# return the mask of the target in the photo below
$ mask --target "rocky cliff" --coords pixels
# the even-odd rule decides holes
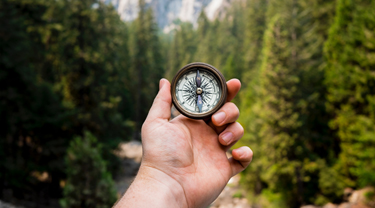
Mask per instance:
[[[166,33],[173,29],[173,22],[176,20],[190,22],[196,25],[199,15],[204,8],[207,16],[211,20],[215,18],[224,11],[227,6],[230,5],[231,0],[146,0],[147,6],[152,8],[154,12],[155,18],[160,28]],[[127,21],[131,21],[135,19],[139,10],[138,4],[138,0],[102,0],[106,3],[113,5],[120,15],[122,20]]]

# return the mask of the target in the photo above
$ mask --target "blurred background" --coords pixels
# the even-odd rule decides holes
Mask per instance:
[[[55,0],[1,0],[0,6],[0,207],[110,207],[126,190],[137,171],[141,158],[140,129],[158,89],[158,81],[163,77],[171,79],[181,67],[191,62],[206,62],[218,68],[227,79],[238,78],[242,83],[242,89],[234,101],[239,106],[241,113],[239,120],[245,129],[245,135],[238,145],[249,145],[255,153],[252,163],[244,172],[231,180],[219,198],[210,207],[269,207],[294,208],[375,207],[375,1],[367,0]]]

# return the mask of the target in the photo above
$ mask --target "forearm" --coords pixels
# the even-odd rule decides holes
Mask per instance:
[[[156,208],[161,207],[165,208],[172,207],[187,207],[183,189],[180,184],[161,171],[156,169],[145,166],[141,166],[136,178],[129,188],[125,194],[115,206],[115,208],[132,207],[143,208],[154,207]]]

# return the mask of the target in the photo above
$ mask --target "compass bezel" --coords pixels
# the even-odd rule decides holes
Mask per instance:
[[[227,99],[227,88],[226,81],[224,77],[219,70],[212,66],[208,64],[200,62],[195,62],[186,65],[180,69],[174,77],[171,84],[171,90],[172,102],[177,110],[182,114],[187,117],[194,119],[205,119],[211,117],[211,115],[218,111],[225,103]],[[216,105],[210,110],[206,112],[202,113],[193,113],[184,109],[178,101],[176,95],[176,86],[178,81],[182,78],[184,74],[188,73],[190,71],[194,70],[194,68],[202,68],[212,73],[217,79],[220,85],[221,90],[221,94],[220,99]]]

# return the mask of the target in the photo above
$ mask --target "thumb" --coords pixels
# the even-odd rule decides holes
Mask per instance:
[[[165,119],[167,120],[170,118],[171,114],[171,98],[170,85],[169,81],[164,78],[160,80],[159,87],[159,91],[152,105],[146,120],[153,120],[157,118]]]

